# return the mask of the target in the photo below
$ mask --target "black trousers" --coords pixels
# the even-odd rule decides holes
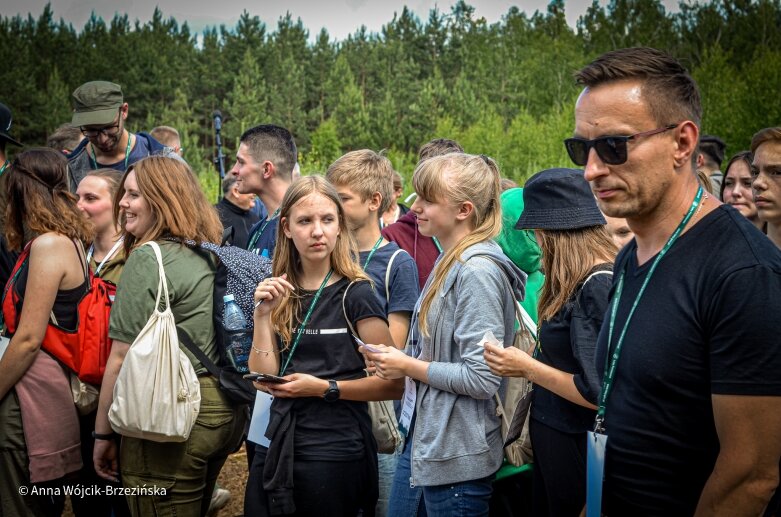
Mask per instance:
[[[530,423],[530,435],[534,449],[533,490],[533,515],[540,517],[562,517],[577,516],[584,507],[586,495],[586,433],[563,433],[531,418]]]
[[[333,517],[355,516],[359,514],[361,502],[370,488],[371,480],[366,479],[366,469],[363,460],[340,462],[306,461],[295,460],[294,469],[294,499],[296,507],[295,516]],[[263,470],[268,449],[256,444],[254,455],[248,478],[244,503],[244,516],[264,517],[269,515],[268,505],[263,485]]]

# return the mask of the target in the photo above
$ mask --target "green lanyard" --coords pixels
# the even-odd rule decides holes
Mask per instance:
[[[9,166],[10,165],[10,161],[6,159],[2,166],[1,168],[0,166],[0,176],[4,173]]]
[[[129,133],[128,142],[125,152],[124,165],[124,170],[123,172],[127,170],[129,158],[130,151],[132,143],[132,137],[133,137],[132,133]],[[96,154],[93,146],[90,142],[90,147],[92,151],[92,155],[90,157],[92,158],[93,164],[94,169],[98,169],[99,165],[97,161]]]
[[[610,353],[610,346],[612,342],[615,320],[623,289],[626,266],[621,272],[614,296],[614,300],[609,323],[608,346],[605,363],[605,373],[601,391],[599,397],[599,402],[595,424],[595,433],[605,433],[604,423],[607,399],[613,386],[618,361],[622,348],[627,329],[642,296],[649,282],[659,263],[675,242],[691,219],[701,200],[704,189],[700,186],[694,199],[688,211],[655,259],[650,268],[632,305],[612,355]]]
[[[254,233],[247,248],[249,250],[253,250],[260,236],[262,235],[269,223],[279,215],[281,207],[278,207],[275,211],[270,218],[265,221],[261,226],[258,231]]]
[[[280,371],[279,376],[283,376],[285,371],[286,370],[299,343],[301,337],[314,309],[316,304],[333,272],[332,268],[326,276],[315,295],[303,320],[297,329],[297,333],[290,351],[283,366]]]
[[[365,270],[372,258],[377,249],[379,248],[383,238],[381,235],[380,237],[373,246],[363,266],[364,271]]]
[[[432,239],[436,247],[441,254],[443,250],[443,249],[439,241],[436,237],[432,237]]]

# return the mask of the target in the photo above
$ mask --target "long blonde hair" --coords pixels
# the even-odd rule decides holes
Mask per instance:
[[[542,264],[545,278],[538,304],[538,319],[540,323],[550,319],[563,308],[576,290],[579,284],[584,281],[596,262],[601,261],[608,263],[614,262],[617,251],[616,246],[604,225],[569,230],[535,230],[542,254]]]
[[[456,261],[463,262],[461,256],[466,249],[478,243],[490,240],[499,234],[502,224],[500,197],[500,175],[498,167],[493,160],[482,155],[471,155],[460,153],[451,153],[433,157],[419,163],[413,175],[413,187],[420,197],[428,201],[458,205],[465,202],[471,202],[474,207],[470,222],[474,230],[444,254],[433,272],[434,276],[429,287],[424,293],[421,303],[419,321],[421,333],[428,337],[428,314],[432,304],[443,285],[448,272]]]
[[[335,247],[330,256],[331,267],[335,273],[351,281],[369,278],[357,262],[357,247],[347,227],[344,211],[337,192],[334,187],[321,176],[311,175],[297,179],[288,188],[280,206],[279,223],[277,230],[277,241],[273,256],[273,275],[277,277],[286,274],[289,282],[295,286],[300,286],[301,268],[300,254],[291,239],[284,234],[285,227],[288,223],[291,211],[294,206],[309,195],[319,194],[333,202],[337,209],[340,233],[337,238]],[[290,343],[296,318],[300,318],[301,301],[299,296],[287,293],[271,313],[271,320],[274,331],[281,336],[286,348]]]

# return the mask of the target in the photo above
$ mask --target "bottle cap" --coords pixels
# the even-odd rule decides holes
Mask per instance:
[[[223,298],[224,303],[228,303],[229,302],[234,301],[234,295],[230,294],[226,295]]]

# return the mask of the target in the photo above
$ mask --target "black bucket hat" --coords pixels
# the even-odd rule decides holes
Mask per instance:
[[[525,183],[523,195],[524,209],[515,226],[519,230],[535,229],[550,230],[568,230],[607,224],[597,205],[593,194],[580,169],[556,168],[542,171],[534,175]]]
[[[0,139],[4,140],[14,145],[22,147],[22,144],[18,141],[9,135],[12,124],[12,111],[4,104],[0,103]]]

